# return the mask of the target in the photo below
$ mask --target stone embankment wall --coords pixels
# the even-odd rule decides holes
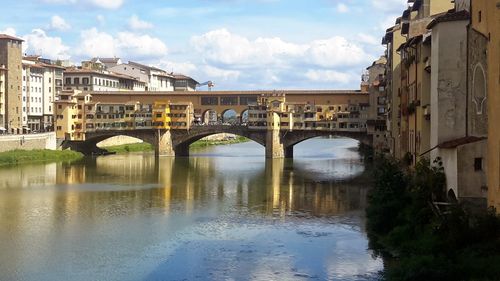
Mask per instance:
[[[56,150],[57,148],[56,136],[54,132],[49,133],[34,134],[18,135],[0,135],[0,152],[2,152],[19,149],[24,150],[45,149]]]

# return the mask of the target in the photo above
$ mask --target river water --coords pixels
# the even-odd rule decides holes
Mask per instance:
[[[383,269],[382,260],[372,257],[365,232],[363,215],[368,187],[353,180],[365,170],[355,148],[358,143],[349,139],[332,139],[314,139],[295,146],[295,160],[264,160],[264,149],[254,142],[204,148],[194,151],[189,159],[156,158],[150,154],[136,154],[104,156],[71,164],[53,163],[0,168],[0,280],[247,280],[377,280],[377,272]]]

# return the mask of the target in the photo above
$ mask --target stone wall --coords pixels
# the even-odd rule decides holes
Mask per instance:
[[[488,72],[487,53],[487,48],[488,40],[485,36],[471,28],[469,32],[469,46],[468,50],[469,54],[468,81],[468,116],[468,134],[476,136],[487,136],[488,131],[487,100],[487,92],[488,88],[486,76]]]
[[[56,136],[53,132],[51,133],[36,134],[20,135],[0,135],[0,152],[3,152],[18,149],[25,150],[44,149],[57,150],[56,140]]]

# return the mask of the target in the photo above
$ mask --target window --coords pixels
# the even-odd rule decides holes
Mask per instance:
[[[257,97],[240,97],[240,105],[248,105],[250,103],[256,103],[257,101]]]
[[[80,84],[80,79],[78,78],[74,78],[74,84]]]
[[[220,104],[223,105],[238,105],[238,97],[221,97],[220,100]]]
[[[482,11],[479,11],[478,14],[478,21],[479,23],[482,22]]]
[[[87,85],[89,84],[89,78],[83,78],[82,80],[82,84]]]
[[[65,81],[66,84],[71,84],[71,78],[66,78]]]
[[[218,97],[201,97],[201,104],[204,105],[218,105]]]
[[[475,158],[474,161],[474,170],[477,171],[481,171],[483,170],[482,166],[484,165],[482,165],[483,159],[481,158]]]

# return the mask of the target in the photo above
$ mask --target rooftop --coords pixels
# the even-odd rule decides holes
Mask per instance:
[[[195,91],[188,94],[189,96],[204,95],[211,96],[222,95],[226,96],[233,95],[249,95],[256,96],[264,94],[268,95],[276,94],[297,95],[364,95],[368,95],[368,92],[357,90],[256,90],[254,91]],[[154,95],[163,96],[171,96],[180,95],[185,96],[187,92],[163,91],[154,92],[148,91],[120,92],[119,91],[110,91],[106,92],[91,92],[92,95],[115,95],[136,96],[145,95],[150,96]]]
[[[149,66],[135,62],[131,61],[129,61],[128,64],[133,65],[144,68],[151,70],[163,72],[167,73],[166,72],[166,71],[155,67]]]
[[[442,143],[438,145],[438,148],[447,149],[456,148],[456,147],[472,143],[483,140],[487,139],[484,137],[466,136],[468,137],[464,137],[453,140],[447,141]]]
[[[444,14],[437,17],[428,24],[427,27],[428,29],[432,29],[433,27],[439,23],[445,22],[458,21],[466,20],[470,19],[470,15],[466,10],[462,10],[458,12],[451,10]]]
[[[122,74],[120,74],[112,72],[102,72],[95,70],[90,69],[74,68],[67,68],[64,73],[67,74],[79,74],[77,73],[86,74],[96,74],[110,77],[126,79],[133,80],[140,82],[137,78],[130,76]]]
[[[7,39],[12,40],[21,41],[21,42],[25,40],[9,35],[5,34],[0,34],[0,40]]]

